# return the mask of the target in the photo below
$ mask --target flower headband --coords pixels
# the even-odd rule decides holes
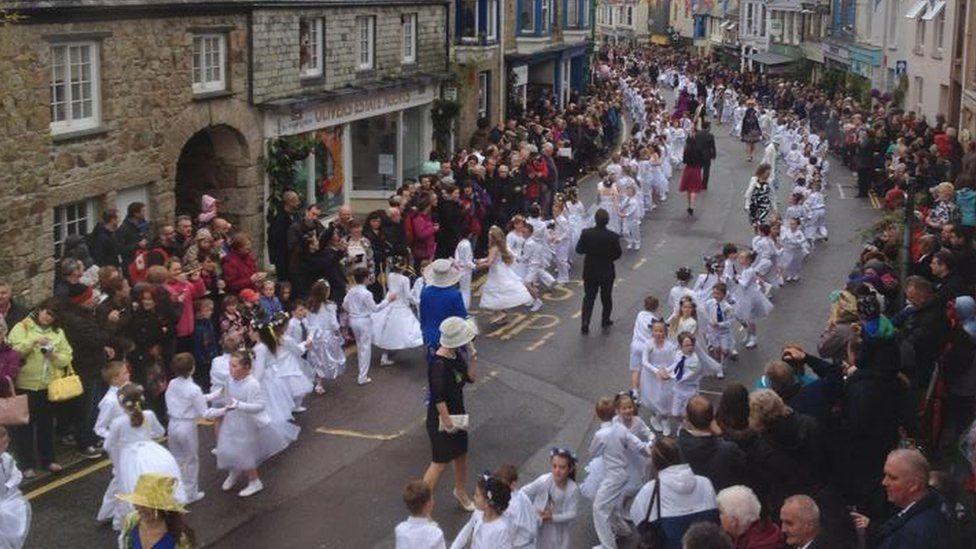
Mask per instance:
[[[550,448],[550,458],[558,456],[568,458],[573,465],[577,462],[577,457],[569,448],[555,447]]]

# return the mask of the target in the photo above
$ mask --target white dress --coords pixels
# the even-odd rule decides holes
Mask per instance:
[[[277,373],[276,365],[272,354],[265,344],[259,342],[252,348],[253,356],[251,375],[258,381],[262,389],[266,411],[272,422],[287,422],[293,419],[292,412],[296,406],[288,385]],[[229,392],[230,378],[223,396],[225,404],[229,401],[226,394]]]
[[[19,549],[24,546],[30,527],[32,514],[30,505],[19,489],[23,477],[11,455],[5,452],[0,455],[0,548],[7,549]]]
[[[501,516],[491,522],[484,522],[483,511],[476,510],[454,540],[450,547],[452,549],[513,549],[513,540],[507,523]]]
[[[620,218],[618,213],[617,192],[615,187],[606,188],[600,183],[598,190],[598,201],[590,207],[586,223],[587,227],[591,227],[595,226],[595,214],[598,209],[603,209],[607,211],[609,215],[609,222],[606,228],[619,234],[621,230]]]
[[[373,339],[373,344],[384,350],[399,350],[422,346],[423,342],[420,324],[410,307],[408,300],[398,298],[410,294],[410,280],[400,273],[392,272],[388,276],[387,283],[388,287],[387,294],[395,293],[399,297],[389,305],[371,315]]]
[[[496,255],[489,268],[489,272],[485,282],[481,288],[480,308],[485,310],[502,311],[522,305],[528,305],[532,303],[533,299],[519,275],[507,264],[503,260],[500,254]]]
[[[678,350],[678,346],[672,340],[666,339],[662,345],[658,346],[652,341],[646,348],[643,355],[640,373],[640,395],[641,405],[646,407],[655,415],[669,415],[671,411],[671,392],[666,385],[674,383],[672,379],[662,381],[655,372],[662,368],[668,369],[672,364],[672,359]]]
[[[307,350],[305,342],[297,340],[285,334],[278,339],[279,345],[272,357],[276,374],[288,387],[289,393],[296,403],[313,390],[313,385],[307,374],[302,356]]]
[[[176,460],[168,450],[154,440],[165,436],[165,430],[152,410],[142,411],[144,419],[139,427],[132,426],[130,416],[126,415],[115,418],[112,422],[108,434],[104,442],[104,447],[109,454],[115,457],[115,479],[118,489],[118,493],[125,494],[134,492],[139,477],[146,473],[157,473],[178,479],[173,496],[181,503],[186,503],[185,490],[182,484],[182,473]],[[121,528],[123,518],[133,510],[131,504],[121,501],[114,508],[113,527]]]
[[[641,364],[643,353],[651,341],[651,323],[658,319],[652,312],[643,310],[636,315],[632,339],[630,347],[630,358],[629,367],[631,371],[639,371]]]
[[[631,452],[627,454],[627,467],[628,481],[625,490],[625,494],[629,496],[636,494],[644,483],[648,460],[640,454]],[[612,421],[625,427],[632,434],[642,441],[647,442],[653,442],[655,436],[644,420],[637,416],[633,416],[629,425],[625,424],[622,417],[619,414],[614,417]]]
[[[332,301],[321,304],[318,312],[310,312],[307,319],[308,326],[313,335],[313,339],[308,351],[308,361],[318,377],[329,380],[334,380],[345,371],[346,357],[343,347],[344,339],[341,335],[337,312],[337,306]],[[405,302],[409,294],[404,294]]]
[[[553,479],[551,473],[545,473],[521,489],[532,501],[534,508],[541,511],[547,508],[551,509],[552,516],[551,521],[544,522],[540,525],[536,544],[537,549],[567,549],[571,548],[573,524],[578,512],[579,498],[579,489],[575,481],[571,479],[567,479],[565,487],[560,488]]]
[[[585,221],[586,209],[582,202],[570,202],[566,201],[566,212],[571,228],[570,250],[574,250],[583,229],[586,223]]]
[[[734,309],[736,317],[743,322],[751,322],[757,319],[766,317],[773,310],[773,305],[763,293],[759,285],[759,278],[754,268],[748,267],[740,272],[736,277],[736,285],[733,291]]]
[[[507,522],[512,538],[513,547],[521,549],[536,547],[535,543],[541,521],[539,516],[531,500],[522,490],[517,489],[511,494],[508,506],[501,517]]]
[[[238,471],[257,468],[263,461],[285,449],[292,442],[297,439],[299,427],[287,422],[272,422],[266,409],[263,392],[260,383],[250,375],[241,380],[231,380],[228,385],[228,401],[236,401],[238,408],[227,411],[221,426],[217,443],[217,465],[218,469]]]
[[[525,242],[524,238],[513,229],[506,236],[506,245],[513,258],[513,262],[510,267],[521,279],[524,276],[526,268],[522,260],[522,253]]]

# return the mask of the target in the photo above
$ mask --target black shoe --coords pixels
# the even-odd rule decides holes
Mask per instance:
[[[606,321],[601,323],[601,328],[606,329],[612,326],[615,323],[611,320]]]
[[[687,213],[689,217],[692,217],[694,215],[694,211],[693,208],[687,208]]]
[[[585,325],[581,327],[581,334],[585,335],[589,334],[590,331],[588,326]]]

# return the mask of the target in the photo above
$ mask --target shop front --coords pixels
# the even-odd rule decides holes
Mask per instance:
[[[405,179],[416,179],[432,147],[431,105],[440,87],[435,83],[429,82],[410,86],[399,86],[369,91],[355,90],[319,98],[281,101],[269,104],[264,114],[265,138],[269,140],[287,136],[296,136],[313,139],[314,145],[308,157],[296,165],[293,187],[307,203],[318,203],[326,216],[332,215],[343,204],[350,204],[356,212],[367,212],[385,205],[387,200]]]
[[[552,49],[528,55],[510,54],[505,57],[512,73],[514,89],[510,97],[522,108],[537,101],[542,97],[552,97],[557,105],[564,106],[568,103],[572,91],[582,92],[586,84],[587,70],[586,43],[573,46]]]

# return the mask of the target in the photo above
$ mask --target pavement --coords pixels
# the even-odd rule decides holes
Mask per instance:
[[[743,207],[743,192],[757,164],[745,162],[744,146],[721,126],[714,127],[719,155],[712,167],[710,188],[699,197],[695,218],[686,217],[684,196],[673,190],[668,202],[651,213],[642,225],[643,247],[618,261],[613,314],[616,324],[605,333],[594,324],[590,335],[580,335],[578,319],[582,288],[575,280],[544,295],[544,306],[539,312],[519,311],[510,323],[491,330],[482,318],[483,335],[479,339],[478,382],[465,391],[470,417],[469,477],[507,462],[518,466],[524,482],[548,470],[548,448],[554,445],[573,447],[583,459],[595,425],[592,402],[629,386],[628,357],[634,317],[649,293],[665,299],[677,266],[685,265],[700,273],[703,254],[717,252],[726,241],[746,246],[753,236]],[[219,490],[223,479],[208,451],[214,445],[211,429],[201,426],[201,487],[208,496],[190,507],[189,521],[206,547],[342,548],[393,547],[392,528],[407,515],[400,497],[406,481],[421,477],[429,462],[429,444],[423,425],[426,378],[424,358],[419,351],[397,352],[394,367],[373,367],[371,386],[357,387],[353,365],[325,395],[308,398],[309,410],[298,419],[303,431],[295,445],[260,468],[266,490],[246,500]],[[727,369],[726,380],[708,379],[702,383],[703,394],[717,396],[726,382],[738,381],[752,386],[766,361],[778,356],[782,343],[793,340],[813,349],[828,313],[827,294],[842,283],[861,245],[860,234],[879,214],[869,201],[854,199],[854,177],[834,159],[827,193],[830,242],[819,245],[804,267],[801,281],[775,292],[775,311],[759,325],[759,347],[742,351],[740,360]],[[108,526],[98,526],[93,519],[111,472],[105,461],[84,463],[29,489],[34,515],[29,547],[109,547],[116,538]],[[436,490],[434,515],[450,542],[469,517],[450,498],[451,474],[448,470]],[[587,501],[577,517],[574,547],[592,547],[596,542]],[[584,179],[584,203],[592,203],[596,179]],[[788,190],[780,189],[782,205]]]

